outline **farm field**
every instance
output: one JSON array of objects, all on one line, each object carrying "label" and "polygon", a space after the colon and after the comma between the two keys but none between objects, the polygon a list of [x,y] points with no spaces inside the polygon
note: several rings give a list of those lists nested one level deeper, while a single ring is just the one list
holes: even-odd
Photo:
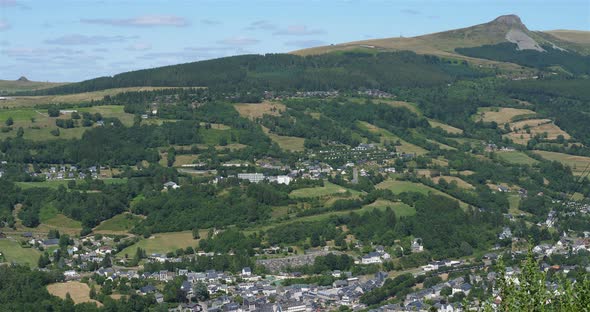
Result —
[{"label": "farm field", "polygon": [[463,130],[449,125],[432,119],[428,119],[428,121],[431,127],[436,128],[440,128],[445,131],[452,134],[462,134],[463,132]]},{"label": "farm field", "polygon": [[363,207],[362,210],[365,210],[369,208],[385,209],[390,206],[395,212],[397,218],[403,217],[412,216],[416,214],[416,212],[414,208],[405,204],[397,202],[393,202],[386,200],[381,200],[381,199]]},{"label": "farm field", "polygon": [[484,122],[495,122],[499,125],[512,122],[515,117],[520,116],[524,116],[528,115],[532,116],[536,114],[534,111],[526,109],[506,108],[488,107],[483,108],[479,108],[474,120],[481,120]]},{"label": "farm field", "polygon": [[456,182],[458,187],[461,188],[470,190],[475,189],[474,186],[458,177],[450,176],[438,176],[431,179],[436,183],[439,183],[440,179],[444,179],[447,183]]},{"label": "farm field", "polygon": [[358,122],[361,126],[374,133],[379,133],[381,136],[381,143],[388,141],[395,142],[399,140],[402,145],[395,147],[399,152],[410,153],[414,153],[417,155],[422,155],[428,152],[427,150],[419,146],[412,144],[401,139],[397,136],[386,130],[378,127],[366,122]]},{"label": "farm field", "polygon": [[[138,247],[144,249],[148,255],[154,253],[166,253],[170,251],[174,251],[180,248],[185,248],[190,246],[194,247],[198,245],[198,240],[193,239],[191,231],[184,231],[182,232],[158,233],[154,234],[149,238],[140,240],[139,242],[124,249],[116,255],[121,258],[126,254],[132,257],[135,254]],[[202,230],[200,234],[202,237],[206,237],[206,231]]]},{"label": "farm field", "polygon": [[234,106],[241,116],[251,119],[255,119],[261,117],[266,114],[271,115],[279,115],[281,111],[286,111],[286,107],[283,103],[265,101],[258,104],[238,104],[234,105]]},{"label": "farm field", "polygon": [[522,129],[503,135],[503,137],[508,138],[518,144],[526,145],[528,141],[536,135],[540,135],[547,134],[547,139],[551,140],[555,140],[561,135],[565,139],[570,139],[571,137],[569,134],[556,125],[552,123],[544,123],[537,126],[531,126],[529,129],[530,134],[525,130]]},{"label": "farm field", "polygon": [[561,163],[570,167],[574,175],[581,175],[584,170],[590,163],[590,157],[577,156],[561,153],[545,151],[536,150],[533,152],[550,161],[557,161]]},{"label": "farm field", "polygon": [[57,214],[57,215],[51,218],[42,221],[43,224],[53,227],[58,228],[64,228],[73,229],[78,231],[82,229],[82,225],[80,221],[74,220],[62,214]]},{"label": "farm field", "polygon": [[65,103],[70,104],[76,104],[84,102],[88,102],[94,100],[101,100],[108,95],[112,96],[123,92],[140,91],[145,91],[167,89],[173,89],[178,87],[129,87],[125,88],[115,88],[98,91],[64,95],[31,96],[17,96],[3,102],[1,106],[8,107],[31,107],[36,105]]},{"label": "farm field", "polygon": [[445,193],[435,189],[423,184],[415,183],[407,181],[401,181],[390,179],[382,182],[375,186],[378,189],[388,189],[392,191],[395,195],[405,192],[417,192],[426,195],[432,192],[432,193],[436,195],[440,195],[451,198],[457,200],[462,208],[465,208],[469,205]]},{"label": "farm field", "polygon": [[0,251],[4,256],[7,262],[14,262],[23,264],[27,264],[32,267],[37,266],[39,257],[41,253],[37,250],[33,248],[22,248],[18,242],[8,239],[0,239]]},{"label": "farm field", "polygon": [[110,219],[103,221],[92,231],[97,232],[127,232],[140,222],[141,218],[130,213],[125,213],[114,216]]},{"label": "farm field", "polygon": [[360,192],[342,187],[341,186],[325,181],[323,187],[304,188],[292,191],[289,195],[289,197],[294,198],[304,198],[321,197],[336,194],[342,194],[348,191],[353,195],[357,195],[361,193]]},{"label": "farm field", "polygon": [[497,156],[503,160],[514,164],[533,165],[537,163],[538,163],[538,161],[530,157],[526,154],[522,152],[516,151],[507,151],[505,152],[501,151],[496,153]]},{"label": "farm field", "polygon": [[275,142],[279,145],[281,149],[285,150],[294,151],[304,151],[304,140],[303,138],[287,136],[283,136],[272,133],[270,133],[269,129],[265,127],[262,127],[267,136],[274,142]]},{"label": "farm field", "polygon": [[91,290],[87,284],[75,281],[71,281],[63,283],[56,283],[47,285],[47,289],[49,293],[60,298],[65,299],[68,292],[75,304],[87,302],[92,302],[97,304],[98,307],[103,305],[98,301],[91,299],[89,294]]},{"label": "farm field", "polygon": [[[23,138],[34,140],[46,140],[63,139],[80,138],[85,131],[92,127],[82,127],[78,121],[78,127],[66,129],[56,127],[56,119],[70,119],[71,113],[63,114],[58,117],[49,117],[46,109],[22,108],[12,108],[10,109],[0,109],[0,121],[3,124],[10,116],[14,121],[11,131],[0,133],[0,139],[11,137],[16,137],[18,128],[22,127],[24,131]],[[108,105],[106,106],[99,106],[76,108],[71,108],[81,113],[86,112],[93,114],[100,113],[103,117],[112,118],[118,118],[124,125],[129,126],[133,125],[134,114],[125,113],[123,106]],[[55,129],[59,129],[59,136],[55,136],[50,132]],[[148,123],[156,122],[160,121],[151,119],[142,121]]]}]

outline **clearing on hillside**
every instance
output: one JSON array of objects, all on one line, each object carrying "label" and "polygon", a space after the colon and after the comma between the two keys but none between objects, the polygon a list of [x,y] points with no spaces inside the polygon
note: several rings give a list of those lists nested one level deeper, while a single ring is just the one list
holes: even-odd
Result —
[{"label": "clearing on hillside", "polygon": [[11,99],[3,102],[3,106],[8,107],[30,107],[41,104],[58,104],[63,103],[78,104],[82,102],[89,102],[93,100],[101,100],[107,95],[112,96],[123,92],[146,91],[168,89],[174,89],[179,87],[128,87],[126,88],[115,88],[98,91],[64,95],[29,96],[21,96],[11,97]]},{"label": "clearing on hillside", "polygon": [[578,156],[562,153],[537,150],[533,152],[550,161],[557,161],[561,163],[570,167],[574,175],[581,175],[586,167],[590,164],[590,157]]},{"label": "clearing on hillside", "polygon": [[397,136],[387,130],[378,127],[372,124],[362,121],[358,121],[359,125],[364,128],[371,132],[381,134],[381,144],[385,143],[385,141],[394,142],[399,141],[401,145],[395,147],[398,152],[410,153],[414,153],[417,155],[422,155],[427,153],[427,150],[419,146],[412,144],[401,139]]},{"label": "clearing on hillside", "polygon": [[479,108],[477,114],[474,119],[477,121],[481,120],[484,122],[495,122],[499,125],[502,125],[506,123],[512,122],[515,117],[520,116],[533,116],[536,114],[534,111],[526,109],[507,108],[489,107],[485,107],[483,108]]},{"label": "clearing on hillside", "polygon": [[353,195],[359,194],[360,192],[342,187],[338,185],[328,182],[324,182],[324,186],[322,187],[303,188],[292,191],[289,195],[289,197],[294,198],[306,198],[319,197],[336,194],[342,194],[348,191]]},{"label": "clearing on hillside", "polygon": [[395,213],[397,218],[403,217],[412,216],[416,214],[416,209],[408,205],[401,203],[394,202],[386,200],[381,200],[381,199],[363,207],[362,210],[366,210],[369,208],[375,208],[384,210],[390,206]]},{"label": "clearing on hillside", "polygon": [[538,163],[538,161],[530,157],[526,154],[522,152],[516,151],[498,151],[500,152],[496,152],[496,155],[503,160],[507,161],[507,162],[515,164],[533,165],[537,163]]},{"label": "clearing on hillside", "polygon": [[450,176],[439,176],[431,178],[433,181],[438,184],[440,180],[440,179],[444,179],[447,183],[456,182],[458,187],[461,188],[471,190],[475,189],[475,187],[474,186],[458,177]]},{"label": "clearing on hillside", "polygon": [[[145,250],[147,254],[156,253],[166,253],[170,251],[174,251],[181,248],[184,249],[190,246],[195,248],[198,244],[198,240],[193,239],[191,231],[184,231],[182,232],[158,233],[154,234],[149,238],[140,240],[139,242],[126,248],[117,254],[117,257],[122,258],[126,254],[130,257],[134,256],[138,247],[139,247]],[[207,233],[206,229],[199,232],[202,237],[206,237]]]},{"label": "clearing on hillside", "polygon": [[255,119],[261,117],[266,114],[271,115],[278,115],[282,112],[286,110],[286,106],[282,103],[265,101],[261,103],[249,104],[235,104],[234,106],[241,116],[251,119]]},{"label": "clearing on hillside", "polygon": [[528,134],[526,130],[520,130],[503,135],[503,137],[511,139],[515,143],[525,145],[536,135],[546,135],[546,139],[552,140],[556,140],[560,135],[565,139],[570,139],[571,137],[569,134],[553,123],[545,123],[540,125],[528,128]]},{"label": "clearing on hillside", "polygon": [[4,239],[0,239],[0,251],[3,255],[8,263],[12,263],[13,262],[23,264],[27,264],[31,267],[35,267],[37,266],[40,253],[37,249],[31,248],[24,248],[16,241],[6,238]]},{"label": "clearing on hillside", "polygon": [[449,125],[432,119],[428,119],[428,121],[431,127],[434,128],[440,128],[448,133],[453,134],[463,134],[463,130]]},{"label": "clearing on hillside", "polygon": [[139,217],[130,213],[123,213],[113,217],[110,219],[101,222],[101,223],[92,231],[96,233],[101,232],[127,232],[135,226],[141,221],[141,217]]},{"label": "clearing on hillside", "polygon": [[75,281],[71,281],[63,283],[56,283],[47,285],[47,289],[49,293],[60,298],[65,299],[68,292],[75,304],[87,302],[92,302],[97,304],[98,307],[103,305],[98,301],[91,299],[89,294],[91,290],[87,284]]},{"label": "clearing on hillside", "polygon": [[271,140],[275,142],[279,145],[281,149],[291,151],[305,151],[304,144],[304,140],[303,138],[288,136],[283,136],[271,133],[269,129],[265,127],[262,127],[265,133]]}]

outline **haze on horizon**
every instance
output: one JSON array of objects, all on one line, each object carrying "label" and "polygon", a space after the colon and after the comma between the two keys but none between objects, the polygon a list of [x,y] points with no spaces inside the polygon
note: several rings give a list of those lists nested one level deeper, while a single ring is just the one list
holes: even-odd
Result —
[{"label": "haze on horizon", "polygon": [[469,1],[465,0],[425,1],[282,1],[278,2],[251,1],[246,5],[241,1],[75,1],[71,0],[51,1],[0,0],[0,79],[14,80],[21,76],[37,81],[78,81],[127,71],[248,53],[282,53],[309,47],[367,39],[403,36],[407,37],[453,29],[484,23],[504,14],[518,14],[530,30],[572,29],[590,31],[590,2],[582,0],[563,1],[551,0],[540,4],[536,1]]}]

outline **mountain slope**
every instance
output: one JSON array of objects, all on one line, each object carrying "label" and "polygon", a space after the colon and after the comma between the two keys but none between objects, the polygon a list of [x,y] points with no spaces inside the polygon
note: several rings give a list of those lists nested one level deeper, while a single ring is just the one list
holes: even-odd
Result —
[{"label": "mountain slope", "polygon": [[485,45],[494,45],[507,42],[516,43],[521,50],[529,49],[543,51],[542,45],[548,45],[560,47],[560,44],[569,46],[576,43],[571,41],[573,37],[582,38],[584,34],[568,35],[563,34],[557,39],[558,33],[548,34],[530,31],[516,15],[503,15],[490,22],[469,27],[409,38],[391,38],[367,40],[306,49],[290,52],[297,55],[312,55],[339,51],[360,50],[392,51],[401,50],[409,50],[421,54],[430,54],[445,57],[464,59],[481,64],[490,64],[501,65],[510,68],[515,67],[504,63],[468,57],[455,52],[455,48],[462,48],[477,47]]}]

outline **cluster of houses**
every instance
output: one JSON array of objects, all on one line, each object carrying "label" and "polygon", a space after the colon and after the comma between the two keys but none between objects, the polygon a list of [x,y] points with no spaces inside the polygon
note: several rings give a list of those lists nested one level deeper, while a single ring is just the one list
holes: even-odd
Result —
[{"label": "cluster of houses", "polygon": [[93,179],[97,179],[99,176],[99,170],[96,166],[92,166],[85,169],[80,169],[75,166],[70,166],[63,165],[59,166],[53,166],[46,169],[42,169],[40,173],[34,173],[31,175],[38,176],[43,176],[47,180],[53,180],[76,179],[85,179],[88,175]]},{"label": "cluster of houses", "polygon": [[[234,274],[212,270],[204,272],[193,272],[182,268],[175,271],[141,272],[133,270],[106,269],[102,268],[93,272],[111,280],[124,277],[128,279],[135,278],[146,281],[145,285],[135,291],[140,295],[153,295],[158,303],[164,303],[164,298],[161,291],[163,283],[168,283],[178,276],[182,276],[184,280],[179,290],[185,294],[188,303],[180,304],[168,311],[309,311],[314,311],[335,309],[343,305],[353,308],[364,308],[359,299],[363,294],[376,288],[381,287],[388,276],[386,272],[378,272],[373,277],[362,280],[345,273],[335,271],[331,274],[338,278],[332,285],[320,286],[309,284],[298,284],[283,286],[276,281],[291,277],[287,275],[266,275],[264,279],[258,275],[254,275],[249,267],[244,267],[240,273]],[[197,303],[193,303],[196,293],[206,291],[212,299]],[[68,275],[74,278],[79,277],[68,270]],[[241,301],[235,301],[239,297]]]}]

